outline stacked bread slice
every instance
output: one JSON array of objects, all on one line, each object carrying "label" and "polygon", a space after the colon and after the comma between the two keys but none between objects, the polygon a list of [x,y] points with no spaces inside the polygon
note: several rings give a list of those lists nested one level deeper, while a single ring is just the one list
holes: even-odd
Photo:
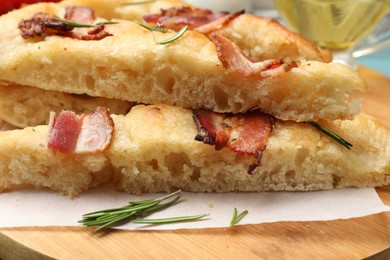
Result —
[{"label": "stacked bread slice", "polygon": [[[132,193],[171,191],[177,189],[200,192],[255,191],[275,190],[302,191],[352,187],[380,186],[390,183],[390,131],[381,126],[370,116],[359,114],[359,102],[349,96],[352,91],[365,91],[366,85],[357,73],[342,65],[329,62],[329,53],[319,49],[300,36],[285,29],[274,21],[242,13],[213,28],[192,27],[174,41],[164,45],[159,43],[176,35],[178,30],[151,31],[140,24],[143,15],[150,15],[162,8],[186,8],[192,12],[196,7],[177,1],[159,1],[137,5],[124,5],[110,1],[76,1],[68,0],[58,4],[35,4],[9,13],[0,17],[0,31],[3,36],[0,41],[0,118],[25,129],[0,132],[0,190],[8,190],[27,185],[46,187],[70,196],[76,196],[83,190],[113,181],[119,189]],[[35,126],[49,118],[49,111],[72,110],[82,114],[92,106],[104,106],[110,109],[114,129],[110,144],[105,149],[65,152],[61,149],[53,150],[49,144],[55,128],[54,124]],[[101,17],[94,20],[93,24],[113,19],[114,23],[104,25],[105,38],[86,40],[72,37],[72,30],[26,38],[21,37],[21,23],[40,13],[54,15],[61,20],[50,20],[52,26],[62,22],[67,5],[91,6]],[[313,125],[345,138],[354,146],[347,148],[317,129]],[[269,125],[267,132],[258,125]],[[162,25],[149,22],[152,27]],[[208,118],[213,118],[210,129]]]}]

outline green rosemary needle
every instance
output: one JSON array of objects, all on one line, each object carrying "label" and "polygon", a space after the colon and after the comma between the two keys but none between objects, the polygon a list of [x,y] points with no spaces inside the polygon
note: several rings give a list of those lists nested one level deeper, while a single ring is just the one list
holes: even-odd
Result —
[{"label": "green rosemary needle", "polygon": [[119,22],[108,21],[104,22],[99,22],[94,25],[98,26],[103,24],[104,25],[119,24]]},{"label": "green rosemary needle", "polygon": [[137,22],[139,25],[150,31],[154,31],[163,32],[164,34],[165,30],[164,29],[153,27],[143,23]]},{"label": "green rosemary needle", "polygon": [[183,27],[175,34],[175,35],[168,39],[161,42],[157,42],[158,44],[163,45],[170,43],[177,40],[178,39],[183,36],[186,31],[188,30],[188,26],[187,25]]},{"label": "green rosemary needle", "polygon": [[[158,44],[163,45],[174,42],[175,41],[184,35],[184,33],[188,30],[188,26],[186,25],[187,26],[183,26],[176,34],[169,38],[160,42],[157,42],[154,37],[154,34],[153,37],[154,41]],[[164,33],[165,31],[165,30],[160,28],[152,27],[146,24],[142,23],[138,23],[139,25],[148,30],[152,32],[155,31],[161,32]]]},{"label": "green rosemary needle", "polygon": [[71,21],[64,19],[58,18],[54,18],[52,19],[61,22],[62,22],[66,25],[70,27],[77,28],[89,28],[96,27],[103,24],[118,24],[118,22],[106,21],[108,22],[101,22],[94,24],[83,24]]},{"label": "green rosemary needle", "polygon": [[236,225],[241,219],[249,213],[249,211],[247,210],[244,211],[238,215],[237,215],[238,213],[236,208],[234,208],[233,215],[233,217],[230,224],[232,226]]},{"label": "green rosemary needle", "polygon": [[353,145],[341,137],[331,131],[323,126],[315,122],[311,121],[309,121],[310,124],[320,131],[333,139],[337,142],[342,145],[348,149],[351,149]]},{"label": "green rosemary needle", "polygon": [[85,226],[93,226],[97,227],[96,231],[109,227],[122,221],[131,221],[135,223],[147,223],[144,221],[148,221],[147,224],[161,224],[195,220],[202,218],[208,215],[201,215],[180,217],[163,219],[157,219],[151,220],[143,219],[135,220],[138,218],[147,214],[153,213],[168,207],[176,203],[182,196],[181,190],[180,190],[156,199],[151,199],[139,201],[132,201],[123,207],[101,210],[86,214],[83,215],[82,220],[77,221]]},{"label": "green rosemary needle", "polygon": [[143,1],[128,3],[122,3],[122,5],[139,5],[151,3],[158,1],[156,0],[145,0],[147,1]]},{"label": "green rosemary needle", "polygon": [[203,214],[199,215],[190,216],[176,217],[171,218],[155,219],[136,219],[132,221],[132,223],[141,224],[160,224],[175,223],[179,222],[192,221],[197,220],[210,215],[208,214]]}]

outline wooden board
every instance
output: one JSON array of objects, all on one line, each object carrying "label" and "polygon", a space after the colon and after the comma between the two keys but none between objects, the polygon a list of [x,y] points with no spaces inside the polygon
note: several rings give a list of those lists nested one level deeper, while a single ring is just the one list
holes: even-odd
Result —
[{"label": "wooden board", "polygon": [[[80,227],[41,227],[7,228],[0,229],[0,256],[6,259],[21,258],[30,259],[46,257],[52,257],[62,259],[121,259],[133,257],[145,259],[154,258],[215,258],[238,259],[244,257],[248,259],[258,258],[262,259],[317,258],[357,259],[369,256],[390,247],[390,212],[360,218],[345,220],[306,222],[284,222],[238,226],[232,228],[191,230],[163,231],[114,231],[102,234],[93,233],[92,229]],[[390,129],[390,79],[369,69],[363,68],[359,71],[367,81],[371,89],[368,93],[364,94],[363,110],[375,116]],[[376,189],[385,204],[390,205],[390,186]]]}]

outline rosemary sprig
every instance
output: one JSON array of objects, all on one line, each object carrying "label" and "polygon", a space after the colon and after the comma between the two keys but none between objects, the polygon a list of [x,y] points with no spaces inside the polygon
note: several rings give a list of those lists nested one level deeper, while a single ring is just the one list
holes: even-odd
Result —
[{"label": "rosemary sprig", "polygon": [[97,211],[83,215],[82,220],[77,221],[85,226],[97,226],[96,231],[100,230],[118,223],[118,222],[126,220],[136,223],[161,224],[195,220],[205,217],[207,214],[194,216],[178,217],[173,218],[148,220],[144,219],[134,220],[137,218],[166,208],[176,203],[182,196],[181,189],[175,192],[159,198],[139,201],[131,201],[125,207],[114,208]]},{"label": "rosemary sprig", "polygon": [[[160,42],[157,42],[154,37],[154,34],[153,37],[154,41],[158,44],[163,45],[174,42],[175,41],[184,35],[184,33],[188,30],[188,26],[186,25],[187,26],[183,26],[176,34],[169,38]],[[138,23],[139,25],[148,30],[152,32],[155,31],[161,32],[164,33],[165,31],[165,30],[160,28],[152,27],[146,24],[140,23]]]},{"label": "rosemary sprig", "polygon": [[94,24],[83,24],[79,23],[64,19],[58,18],[54,18],[52,19],[61,22],[62,22],[66,25],[70,27],[77,28],[89,28],[96,27],[103,24],[107,25],[110,24],[118,24],[118,22],[106,21],[108,22],[101,22]]},{"label": "rosemary sprig", "polygon": [[122,3],[122,5],[140,5],[150,3],[156,2],[158,0],[145,0],[147,1],[143,1],[128,3]]},{"label": "rosemary sprig", "polygon": [[230,224],[232,226],[236,225],[241,219],[249,213],[249,211],[248,210],[244,210],[243,212],[238,215],[237,215],[238,213],[236,208],[234,208],[233,215],[233,217]]},{"label": "rosemary sprig", "polygon": [[348,149],[351,149],[353,145],[338,135],[334,133],[328,129],[315,122],[311,121],[309,121],[310,124],[317,129],[323,133],[327,135],[333,139],[337,142],[342,145]]}]

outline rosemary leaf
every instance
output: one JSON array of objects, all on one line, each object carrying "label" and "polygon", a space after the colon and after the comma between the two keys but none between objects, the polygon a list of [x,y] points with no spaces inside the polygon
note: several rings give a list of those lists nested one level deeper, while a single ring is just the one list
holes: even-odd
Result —
[{"label": "rosemary leaf", "polygon": [[110,220],[112,221],[105,222],[105,224],[99,226],[96,230],[97,231],[98,231],[105,228],[110,226],[121,221],[129,218],[133,216],[135,214],[130,215],[124,214],[117,216],[117,218]]},{"label": "rosemary leaf", "polygon": [[177,196],[182,196],[181,190],[177,190],[179,191],[174,192],[160,198],[156,199],[145,200],[141,201],[137,201],[129,202],[130,205],[134,205],[145,204],[152,203],[158,200],[160,202],[172,197]]},{"label": "rosemary leaf", "polygon": [[113,221],[117,221],[123,217],[128,218],[137,213],[135,212],[131,212],[133,213],[125,213],[118,215],[104,216],[101,218],[94,220],[87,220],[83,222],[83,225],[88,226],[107,225],[105,224],[110,223]]},{"label": "rosemary leaf", "polygon": [[54,18],[52,19],[61,22],[62,22],[66,25],[70,27],[77,28],[89,28],[96,27],[103,24],[118,24],[118,22],[113,22],[109,21],[105,22],[100,22],[96,24],[83,24],[79,23],[64,19],[58,18]]},{"label": "rosemary leaf", "polygon": [[[155,39],[154,34],[153,37],[154,41],[158,44],[163,45],[174,42],[175,41],[184,35],[184,33],[188,30],[188,26],[186,25],[187,26],[183,26],[176,34],[169,38],[160,42],[157,42]],[[165,30],[160,28],[152,27],[148,25],[143,23],[137,22],[137,24],[148,30],[152,32],[155,31],[164,33],[165,31]]]},{"label": "rosemary leaf", "polygon": [[181,198],[182,194],[178,194],[174,199],[169,202],[161,204],[155,206],[144,210],[145,215],[146,213],[150,213],[155,212],[168,207],[171,205],[173,205],[175,203]]},{"label": "rosemary leaf", "polygon": [[314,127],[320,131],[333,139],[340,144],[347,148],[347,149],[351,149],[353,145],[338,135],[334,133],[328,129],[315,122],[311,121],[308,122]]},{"label": "rosemary leaf", "polygon": [[100,22],[96,23],[96,26],[103,25],[120,24],[118,23],[120,22],[107,21],[105,22]]},{"label": "rosemary leaf", "polygon": [[136,219],[132,221],[132,223],[141,224],[160,224],[175,223],[179,222],[192,221],[197,220],[210,215],[208,214],[203,214],[199,215],[190,216],[176,217],[171,218],[155,219]]},{"label": "rosemary leaf", "polygon": [[150,31],[165,32],[165,30],[160,28],[153,27],[143,23],[137,22],[137,24],[141,26]]},{"label": "rosemary leaf", "polygon": [[139,5],[151,3],[158,1],[156,0],[147,0],[143,1],[128,3],[123,3],[121,4],[126,6],[129,5]]},{"label": "rosemary leaf", "polygon": [[158,44],[163,45],[170,43],[173,43],[171,42],[175,41],[184,35],[184,33],[188,30],[188,26],[187,25],[183,27],[175,34],[175,35],[168,39],[160,42],[157,42]]},{"label": "rosemary leaf", "polygon": [[233,226],[237,224],[241,219],[249,213],[248,210],[243,211],[243,212],[238,215],[237,215],[238,213],[236,208],[234,208],[233,215],[230,225]]}]

